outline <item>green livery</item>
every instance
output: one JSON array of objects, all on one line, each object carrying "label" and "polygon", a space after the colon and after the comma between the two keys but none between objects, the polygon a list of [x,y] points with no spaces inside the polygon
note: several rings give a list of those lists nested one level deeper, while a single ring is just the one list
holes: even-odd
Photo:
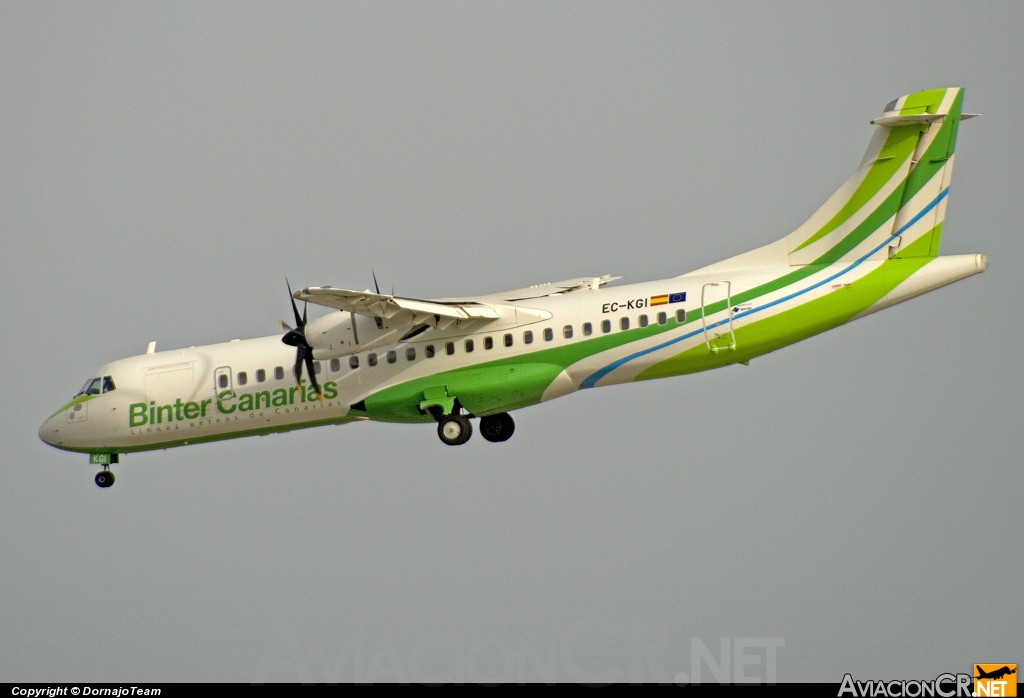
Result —
[{"label": "green livery", "polygon": [[[616,286],[614,276],[583,277],[469,298],[421,299],[323,286],[292,292],[294,323],[283,335],[129,357],[104,366],[79,394],[43,422],[40,439],[60,449],[89,453],[91,464],[104,466],[95,481],[103,488],[114,482],[109,467],[122,454],[355,421],[436,423],[439,438],[448,445],[464,444],[472,435],[474,418],[484,440],[507,441],[515,427],[510,412],[585,389],[687,374],[744,362],[985,270],[984,254],[939,256],[960,121],[973,116],[962,113],[963,89],[945,88],[907,94],[889,103],[874,122],[874,133],[860,165],[829,199],[793,232],[759,248],[676,277]],[[332,311],[310,320],[296,301],[324,306]]]}]

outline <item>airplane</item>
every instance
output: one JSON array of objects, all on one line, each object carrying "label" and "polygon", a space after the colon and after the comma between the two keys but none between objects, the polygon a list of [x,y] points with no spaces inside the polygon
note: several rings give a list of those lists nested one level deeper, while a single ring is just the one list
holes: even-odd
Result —
[{"label": "airplane", "polygon": [[1011,668],[1007,665],[1002,666],[1004,667],[988,672],[984,671],[979,668],[977,669],[978,673],[974,678],[981,679],[990,679],[997,680],[1009,675],[1016,673],[1016,668]]},{"label": "airplane", "polygon": [[[516,427],[510,412],[586,389],[686,374],[739,364],[986,270],[985,254],[939,255],[959,122],[976,115],[962,113],[963,89],[953,87],[909,93],[885,105],[859,167],[805,223],[777,241],[679,276],[618,286],[613,275],[576,278],[474,297],[425,299],[323,286],[289,290],[294,323],[284,334],[159,352],[151,342],[146,353],[111,362],[96,371],[74,397],[51,414],[39,428],[40,439],[56,448],[90,455],[90,464],[101,466],[94,482],[103,489],[115,482],[111,468],[123,454],[356,421],[435,424],[442,443],[459,446],[471,438],[474,418],[484,440],[506,442]],[[308,320],[308,303],[330,308],[329,313]]]}]

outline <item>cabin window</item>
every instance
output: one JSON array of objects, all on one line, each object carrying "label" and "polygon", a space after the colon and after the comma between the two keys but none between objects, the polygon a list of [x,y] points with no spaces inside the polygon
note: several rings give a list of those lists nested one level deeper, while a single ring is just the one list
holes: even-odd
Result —
[{"label": "cabin window", "polygon": [[611,327],[611,321],[606,319],[601,322],[601,329],[602,333],[610,333],[612,328]]},{"label": "cabin window", "polygon": [[525,344],[531,344],[533,341],[533,332],[529,330],[525,330],[523,334],[523,340]]},{"label": "cabin window", "polygon": [[628,317],[621,317],[620,320],[620,330],[628,330],[630,326],[630,321]]},{"label": "cabin window", "polygon": [[393,350],[389,350],[386,354],[386,359],[389,364],[394,364],[397,360],[397,352]]},{"label": "cabin window", "polygon": [[493,349],[493,339],[490,335],[484,338],[484,349],[489,350]]},{"label": "cabin window", "polygon": [[545,341],[553,341],[553,332],[552,328],[545,328],[543,332],[543,336]]},{"label": "cabin window", "polygon": [[236,378],[238,385],[246,385],[248,380],[247,372],[243,371],[239,371]]},{"label": "cabin window", "polygon": [[274,370],[275,379],[280,380],[284,379],[284,370],[282,366],[277,366]]},{"label": "cabin window", "polygon": [[644,328],[642,327],[647,327],[649,323],[648,316],[644,314],[645,315],[640,315],[638,319],[638,323],[639,327]]},{"label": "cabin window", "polygon": [[317,361],[314,361],[313,364],[314,369],[314,373],[318,375],[321,373],[321,362]]},{"label": "cabin window", "polygon": [[582,324],[582,332],[584,336],[591,336],[593,332],[593,328],[591,322],[587,322]]},{"label": "cabin window", "polygon": [[266,371],[263,369],[258,369],[256,372],[256,380],[260,383],[265,382],[266,378]]},{"label": "cabin window", "polygon": [[453,355],[455,352],[455,347],[454,342],[447,342],[445,345],[445,351],[447,355]]},{"label": "cabin window", "polygon": [[219,388],[224,389],[228,388],[228,377],[226,373],[222,373],[217,376],[218,384]]},{"label": "cabin window", "polygon": [[503,342],[505,347],[509,347],[513,346],[513,335],[510,333],[504,335]]},{"label": "cabin window", "polygon": [[330,370],[335,373],[340,372],[341,368],[341,364],[340,359],[334,358],[336,359],[331,359],[330,364]]},{"label": "cabin window", "polygon": [[416,347],[408,347],[406,350],[406,356],[407,360],[411,362],[416,360]]},{"label": "cabin window", "polygon": [[116,389],[113,381],[111,376],[103,376],[102,392],[105,393],[111,392]]},{"label": "cabin window", "polygon": [[468,354],[474,350],[474,341],[471,339],[466,339],[464,343],[465,350]]},{"label": "cabin window", "polygon": [[569,339],[573,337],[573,325],[565,325],[563,328],[563,334],[564,338]]},{"label": "cabin window", "polygon": [[349,365],[351,369],[357,369],[359,366],[359,357],[355,355],[351,355],[349,361]]},{"label": "cabin window", "polygon": [[663,325],[667,324],[667,316],[665,312],[658,312],[657,318],[658,324]]},{"label": "cabin window", "polygon": [[677,322],[681,323],[685,322],[686,315],[686,311],[684,309],[680,309],[676,311],[676,318]]},{"label": "cabin window", "polygon": [[377,365],[377,353],[372,352],[367,355],[367,362],[368,366],[373,367]]},{"label": "cabin window", "polygon": [[424,354],[426,358],[433,358],[435,355],[435,348],[433,344],[429,344],[424,347]]}]

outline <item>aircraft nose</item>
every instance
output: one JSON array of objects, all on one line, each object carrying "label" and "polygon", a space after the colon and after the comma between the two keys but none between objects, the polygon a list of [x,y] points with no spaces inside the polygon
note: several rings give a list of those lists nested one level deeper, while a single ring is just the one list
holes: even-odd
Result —
[{"label": "aircraft nose", "polygon": [[58,422],[56,417],[50,417],[41,424],[38,433],[39,437],[43,442],[53,446],[57,445],[59,430]]}]

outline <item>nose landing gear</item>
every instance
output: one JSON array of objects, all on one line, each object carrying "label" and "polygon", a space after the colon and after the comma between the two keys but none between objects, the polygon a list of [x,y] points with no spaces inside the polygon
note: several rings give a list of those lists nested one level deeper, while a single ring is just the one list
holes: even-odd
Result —
[{"label": "nose landing gear", "polygon": [[94,481],[97,486],[101,488],[108,488],[112,486],[116,480],[113,472],[109,470],[110,465],[115,464],[119,462],[118,454],[114,453],[95,453],[90,455],[90,463],[96,465],[100,465],[104,468],[95,475]]}]

